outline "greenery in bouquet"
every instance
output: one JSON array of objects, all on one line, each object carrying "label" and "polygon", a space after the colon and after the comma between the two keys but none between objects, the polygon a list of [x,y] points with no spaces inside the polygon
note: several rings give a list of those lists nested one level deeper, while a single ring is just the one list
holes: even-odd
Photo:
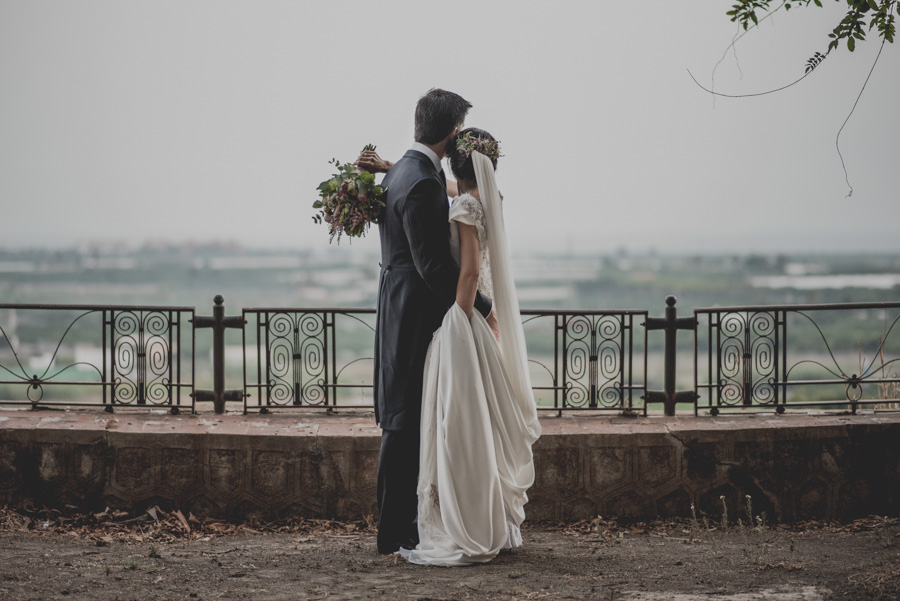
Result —
[{"label": "greenery in bouquet", "polygon": [[[329,163],[334,165],[339,171],[318,185],[320,199],[313,203],[313,208],[319,210],[312,218],[317,223],[326,223],[329,230],[331,243],[336,236],[339,244],[341,236],[362,237],[372,223],[378,224],[385,206],[383,188],[375,183],[375,175],[359,168],[350,162],[342,164],[336,159],[332,159]],[[375,150],[374,146],[366,145],[363,150]]]}]

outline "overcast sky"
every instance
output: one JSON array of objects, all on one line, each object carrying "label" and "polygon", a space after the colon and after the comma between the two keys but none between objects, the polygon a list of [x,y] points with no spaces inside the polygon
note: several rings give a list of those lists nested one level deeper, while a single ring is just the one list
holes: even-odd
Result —
[{"label": "overcast sky", "polygon": [[[328,234],[311,220],[316,185],[331,174],[330,157],[352,160],[365,143],[375,143],[383,156],[396,160],[412,142],[414,104],[431,86],[454,90],[475,104],[466,123],[490,130],[502,141],[499,173],[512,249],[605,252],[624,246],[633,251],[898,251],[900,206],[900,44],[887,45],[857,108],[841,136],[841,147],[855,192],[849,199],[834,137],[851,108],[877,53],[879,40],[835,52],[805,81],[780,93],[750,99],[713,99],[690,80],[688,68],[706,85],[737,29],[724,15],[733,2],[447,1],[148,2],[0,0],[0,246],[68,245],[96,240],[236,241],[254,248],[326,247]],[[827,47],[827,34],[839,20],[847,3],[826,2],[824,10],[813,7],[781,12],[741,39],[717,68],[715,89],[729,93],[751,93],[779,87],[802,75],[806,58]],[[361,248],[378,246],[374,230]]]}]

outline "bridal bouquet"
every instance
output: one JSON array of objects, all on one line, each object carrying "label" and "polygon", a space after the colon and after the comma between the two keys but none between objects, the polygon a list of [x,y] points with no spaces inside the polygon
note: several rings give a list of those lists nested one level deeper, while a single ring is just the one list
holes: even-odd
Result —
[{"label": "bridal bouquet", "polygon": [[[383,188],[375,184],[375,175],[359,168],[351,163],[341,164],[336,158],[329,162],[339,170],[329,179],[322,182],[318,187],[320,199],[313,203],[313,208],[319,210],[313,217],[314,222],[327,224],[331,243],[337,235],[338,244],[342,235],[362,237],[372,223],[378,224],[385,205]],[[363,150],[375,150],[374,146],[366,145]]]}]

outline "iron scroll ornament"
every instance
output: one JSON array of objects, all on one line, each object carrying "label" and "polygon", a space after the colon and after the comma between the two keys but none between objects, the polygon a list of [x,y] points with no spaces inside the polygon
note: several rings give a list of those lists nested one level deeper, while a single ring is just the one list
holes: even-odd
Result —
[{"label": "iron scroll ornament", "polygon": [[776,403],[777,361],[777,345],[775,337],[777,326],[777,316],[771,312],[731,312],[720,314],[718,328],[722,338],[719,344],[718,376],[719,404],[727,406],[734,406],[754,404],[767,405]]},{"label": "iron scroll ornament", "polygon": [[581,407],[585,406],[611,408],[621,404],[623,393],[620,383],[623,347],[621,338],[623,331],[622,317],[610,315],[578,315],[564,321],[564,340],[565,364],[564,378],[566,389],[565,406]]},{"label": "iron scroll ornament", "polygon": [[169,377],[171,362],[171,349],[169,337],[172,325],[169,317],[161,311],[120,311],[115,313],[113,320],[113,332],[114,336],[113,361],[115,401],[121,404],[149,404],[159,405],[168,403],[171,399],[171,381]]}]

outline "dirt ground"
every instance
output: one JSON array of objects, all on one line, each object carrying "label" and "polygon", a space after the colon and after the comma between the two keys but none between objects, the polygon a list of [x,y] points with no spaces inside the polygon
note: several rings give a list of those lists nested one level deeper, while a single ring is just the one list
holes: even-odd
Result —
[{"label": "dirt ground", "polygon": [[90,600],[113,601],[251,599],[256,600],[339,599],[591,599],[622,601],[763,600],[900,600],[900,520],[875,517],[847,524],[748,527],[692,520],[629,524],[600,520],[570,524],[533,524],[524,529],[525,546],[502,554],[488,565],[450,569],[409,565],[397,557],[376,555],[373,526],[366,523],[348,524],[302,520],[278,524],[235,525],[201,520],[159,510],[137,517],[111,513],[65,518],[54,513],[0,510],[0,601]]}]

